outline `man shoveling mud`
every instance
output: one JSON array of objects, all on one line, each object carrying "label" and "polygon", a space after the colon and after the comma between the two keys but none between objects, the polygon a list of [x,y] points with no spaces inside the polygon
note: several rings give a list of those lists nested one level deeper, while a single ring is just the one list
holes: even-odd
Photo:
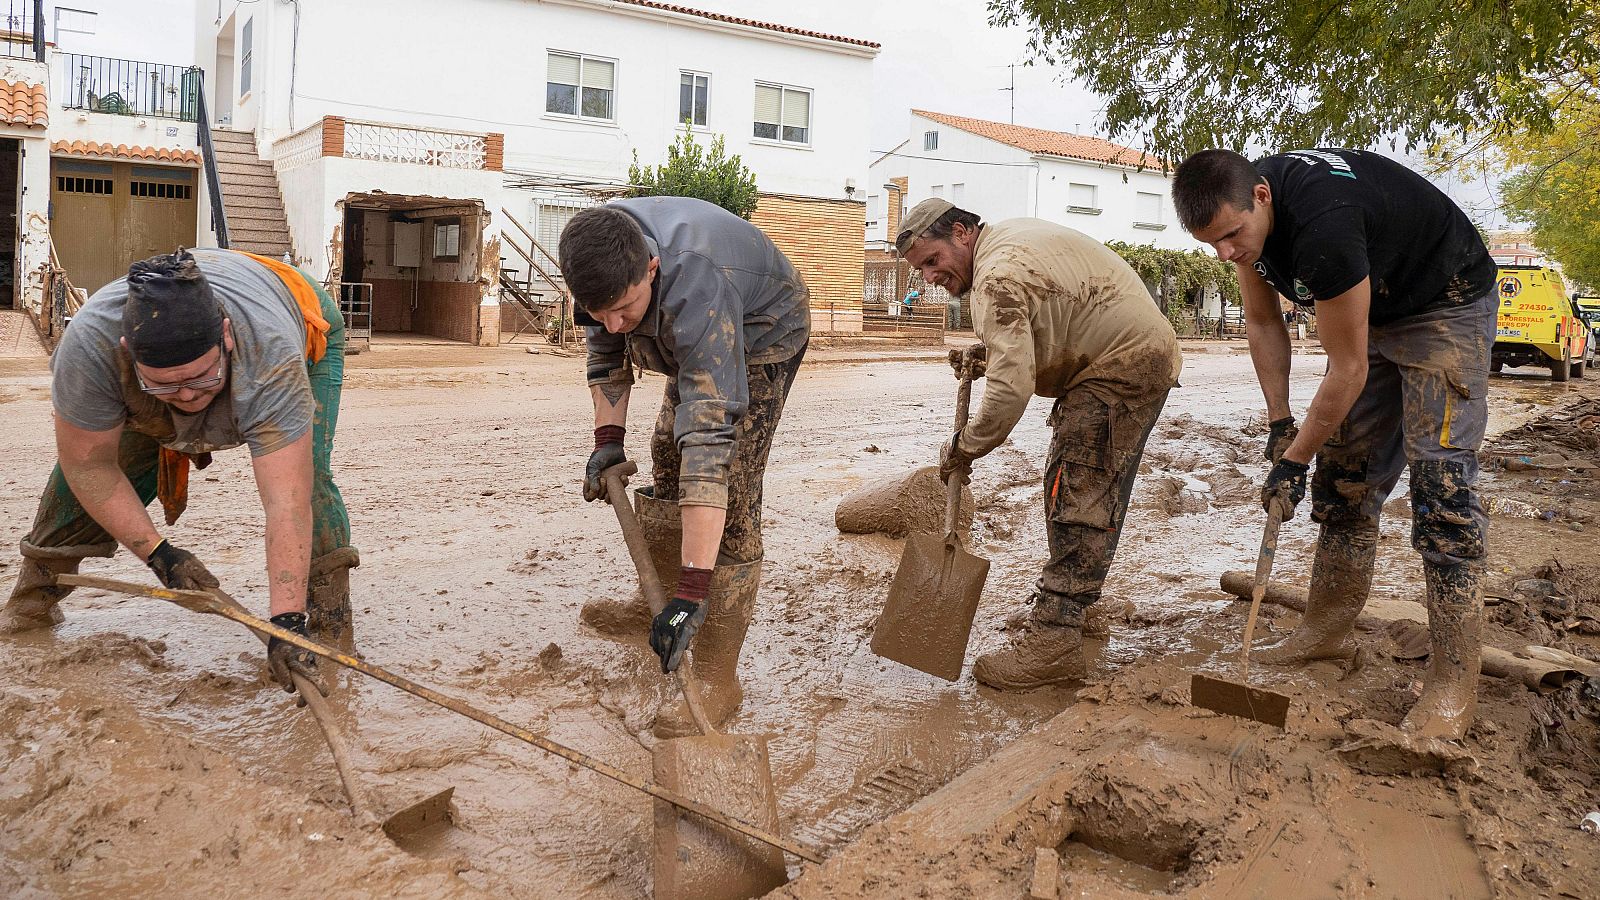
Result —
[{"label": "man shoveling mud", "polygon": [[[145,507],[159,495],[171,526],[186,506],[189,463],[207,466],[212,452],[248,444],[266,523],[265,545],[272,622],[305,635],[309,608],[313,630],[337,633],[349,621],[348,570],[358,559],[349,542],[349,518],[328,467],[343,375],[344,331],[338,307],[308,276],[281,262],[232,251],[196,249],[135,262],[127,275],[96,292],[72,321],[51,361],[58,463],[44,490],[32,530],[22,544],[23,566],[0,623],[6,633],[58,624],[64,618],[57,604],[72,588],[55,586],[56,575],[75,573],[84,557],[113,555],[119,543],[146,562],[164,586],[176,589],[212,589],[219,582],[195,556],[161,537]],[[275,641],[268,654],[274,679],[291,691],[289,668],[315,673],[314,657]]]},{"label": "man shoveling mud", "polygon": [[[1354,656],[1353,627],[1370,591],[1382,506],[1409,462],[1414,547],[1424,558],[1432,653],[1422,695],[1405,717],[1401,729],[1420,738],[1461,739],[1471,722],[1475,704],[1483,610],[1481,588],[1487,521],[1473,488],[1478,470],[1476,451],[1484,437],[1489,356],[1496,329],[1495,266],[1471,221],[1448,197],[1416,173],[1375,154],[1348,150],[1293,151],[1252,162],[1231,151],[1207,150],[1190,157],[1177,170],[1172,193],[1183,227],[1236,267],[1253,360],[1272,421],[1263,505],[1277,504],[1288,519],[1305,494],[1309,462],[1316,457],[1311,518],[1320,524],[1306,615],[1285,640],[1252,655],[1259,662],[1286,666]],[[1296,435],[1288,398],[1291,346],[1277,299],[1280,293],[1302,306],[1314,306],[1328,370]]]},{"label": "man shoveling mud", "polygon": [[1107,246],[1079,232],[1037,219],[1015,219],[985,226],[975,215],[936,198],[918,203],[907,215],[896,241],[898,251],[930,281],[957,295],[970,294],[976,335],[987,345],[987,381],[980,410],[944,448],[940,475],[964,477],[969,464],[1004,443],[1034,395],[1057,398],[1048,421],[1053,431],[1044,480],[1046,530],[1050,555],[1034,590],[1030,622],[1006,649],[979,656],[973,671],[979,682],[1004,690],[1022,690],[1085,677],[1087,669],[1081,646],[1085,613],[1098,599],[1113,557],[1146,440],[1182,367],[1175,333],[1137,274]]},{"label": "man shoveling mud", "polygon": [[[653,484],[638,491],[638,514],[660,578],[673,598],[650,625],[650,641],[666,673],[675,670],[697,632],[695,670],[705,684],[705,709],[714,725],[726,720],[743,701],[736,665],[754,609],[762,562],[761,507],[764,472],[772,439],[809,339],[808,290],[791,263],[756,226],[716,206],[695,199],[664,197],[618,201],[578,213],[564,230],[560,243],[560,267],[579,309],[590,317],[587,371],[596,413],[593,451],[586,467],[583,494],[588,501],[605,496],[599,473],[624,461],[623,440],[634,365],[670,377],[651,441]],[[583,620],[602,628],[623,628],[651,621],[643,594],[621,608],[604,600],[585,606]],[[684,701],[675,699],[658,716],[654,733],[665,738],[697,733]]]}]

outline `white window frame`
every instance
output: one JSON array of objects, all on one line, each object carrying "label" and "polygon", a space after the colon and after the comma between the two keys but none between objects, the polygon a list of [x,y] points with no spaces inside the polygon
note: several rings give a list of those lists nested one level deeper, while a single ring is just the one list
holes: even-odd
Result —
[{"label": "white window frame", "polygon": [[[1085,183],[1069,182],[1068,187],[1068,203],[1066,210],[1072,213],[1092,215],[1098,215],[1103,211],[1099,204],[1098,185]],[[1088,188],[1091,192],[1091,198],[1092,206],[1076,205],[1072,203],[1074,188]]]},{"label": "white window frame", "polygon": [[923,151],[937,151],[939,148],[939,132],[935,130],[923,132]]},{"label": "white window frame", "polygon": [[[460,248],[461,224],[459,220],[454,221],[435,221],[433,231],[433,260],[460,261]],[[444,242],[441,248],[441,238]]]},{"label": "white window frame", "polygon": [[[756,80],[755,88],[764,87],[780,89],[780,105],[777,123],[762,123],[755,120],[752,105],[752,128],[757,124],[776,124],[778,137],[772,138],[752,136],[751,143],[810,149],[814,141],[815,93],[811,88],[768,81]],[[783,114],[787,93],[806,93],[807,101],[806,141],[789,141],[783,137],[784,127]]]},{"label": "white window frame", "polygon": [[965,198],[965,182],[957,182],[950,185],[950,202],[958,208],[964,208],[963,205]]},{"label": "white window frame", "polygon": [[[620,62],[614,58],[555,48],[546,48],[546,99],[543,116],[571,121],[614,125],[617,121],[617,116],[620,91]],[[579,74],[575,97],[575,114],[549,110],[549,60],[554,56],[577,58],[579,62]],[[590,116],[583,114],[584,66],[591,61],[612,65],[612,80],[609,117]]]},{"label": "white window frame", "polygon": [[[1162,222],[1164,201],[1162,194],[1148,191],[1136,191],[1136,199],[1135,220],[1133,224],[1133,228],[1158,231],[1166,229],[1166,224]],[[1154,198],[1154,217],[1144,217],[1139,207],[1146,203],[1146,198]]]},{"label": "white window frame", "polygon": [[680,115],[675,124],[680,127],[685,123],[681,115],[682,111],[681,94],[683,77],[688,76],[697,79],[704,78],[706,84],[705,89],[706,95],[703,111],[706,122],[694,122],[692,115],[694,105],[693,96],[693,81],[691,85],[691,115],[689,121],[691,130],[709,131],[709,112],[712,77],[710,73],[691,69],[680,69],[679,74],[679,110]]},{"label": "white window frame", "polygon": [[54,28],[55,32],[54,43],[61,44],[60,37],[62,32],[92,35],[97,33],[97,11],[57,6],[54,11]]},{"label": "white window frame", "polygon": [[943,199],[945,186],[944,184],[931,185],[930,191],[930,195],[932,198]]},{"label": "white window frame", "polygon": [[253,17],[249,17],[241,28],[241,50],[239,54],[239,98],[243,99],[251,94],[253,74],[253,40],[254,36]]}]

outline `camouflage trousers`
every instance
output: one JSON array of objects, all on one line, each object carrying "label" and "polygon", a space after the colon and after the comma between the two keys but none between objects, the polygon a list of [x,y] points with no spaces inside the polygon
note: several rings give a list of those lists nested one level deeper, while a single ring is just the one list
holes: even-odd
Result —
[{"label": "camouflage trousers", "polygon": [[1368,375],[1365,388],[1338,429],[1318,454],[1311,488],[1313,520],[1335,528],[1377,529],[1382,507],[1409,463],[1413,514],[1412,545],[1429,564],[1449,566],[1484,557],[1488,522],[1475,489],[1478,473],[1477,451],[1485,436],[1490,352],[1496,336],[1496,296],[1492,290],[1470,303],[1420,314],[1370,329],[1368,344]]},{"label": "camouflage trousers", "polygon": [[[748,403],[746,411],[735,427],[735,450],[728,474],[727,516],[717,561],[718,565],[753,562],[763,557],[761,518],[764,474],[774,434],[806,349],[804,345],[790,360],[747,367]],[[667,387],[652,439],[653,497],[674,503],[679,497],[680,452],[673,432],[680,397],[674,380]]]},{"label": "camouflage trousers", "polygon": [[1087,608],[1099,600],[1104,581],[1112,563],[1146,443],[1169,392],[1142,396],[1135,406],[1122,399],[1107,400],[1103,394],[1079,386],[1056,401],[1048,422],[1053,430],[1044,480],[1045,519],[1049,556],[1036,585],[1034,618],[1052,624],[1081,628]]}]

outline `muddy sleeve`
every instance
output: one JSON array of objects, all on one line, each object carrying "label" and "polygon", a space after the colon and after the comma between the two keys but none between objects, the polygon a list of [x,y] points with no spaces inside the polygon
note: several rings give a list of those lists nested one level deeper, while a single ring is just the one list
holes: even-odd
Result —
[{"label": "muddy sleeve", "polygon": [[594,385],[604,383],[633,383],[633,373],[626,361],[626,335],[609,333],[604,327],[591,327],[586,330],[587,362],[587,385]]},{"label": "muddy sleeve", "polygon": [[975,329],[988,348],[988,360],[981,405],[961,433],[960,448],[975,458],[985,455],[1004,442],[1023,414],[1033,394],[1036,369],[1033,338],[1024,286],[1006,278],[996,278],[974,287]]},{"label": "muddy sleeve", "polygon": [[676,311],[670,328],[678,354],[677,388],[680,400],[675,413],[674,436],[680,451],[679,504],[727,508],[728,474],[734,458],[736,425],[744,416],[748,403],[741,301],[725,276],[709,261],[697,256],[689,259],[680,256],[680,270],[673,289],[679,296],[663,300],[667,307]]}]

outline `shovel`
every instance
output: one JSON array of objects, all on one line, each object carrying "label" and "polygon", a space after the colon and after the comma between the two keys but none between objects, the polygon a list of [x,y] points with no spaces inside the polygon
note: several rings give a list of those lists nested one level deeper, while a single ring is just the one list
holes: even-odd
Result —
[{"label": "shovel", "polygon": [[656,784],[645,781],[603,761],[560,744],[513,723],[361,659],[296,634],[222,603],[210,592],[164,589],[95,576],[57,575],[57,583],[96,588],[164,600],[194,612],[214,613],[244,625],[259,635],[276,638],[458,714],[504,734],[719,825],[793,855],[806,862],[820,864],[823,859],[807,847]]},{"label": "shovel", "polygon": [[1249,656],[1260,607],[1269,583],[1283,513],[1277,502],[1270,504],[1267,522],[1258,556],[1251,594],[1251,603],[1240,653],[1240,674],[1237,682],[1214,678],[1196,673],[1191,676],[1191,705],[1236,717],[1250,719],[1279,728],[1285,728],[1290,699],[1287,695],[1262,689],[1249,687]]},{"label": "shovel", "polygon": [[[298,696],[311,713],[330,749],[343,790],[355,820],[371,824],[371,811],[353,777],[347,747],[327,701],[318,687],[300,673],[291,673]],[[377,823],[391,840],[408,850],[408,840],[448,827],[452,821],[451,802],[454,789],[453,785],[393,813]],[[214,602],[214,606],[185,606],[193,611],[220,614],[238,621],[253,619],[243,606],[222,590],[214,588],[204,591]],[[153,597],[152,589],[94,576],[62,575],[57,578],[58,583],[97,588]],[[255,635],[265,643],[270,637],[257,630]]]},{"label": "shovel", "polygon": [[[771,775],[766,738],[719,734],[707,719],[687,654],[676,671],[677,680],[701,736],[661,740],[653,749],[653,774],[657,783],[776,833],[780,827],[776,794]],[[787,882],[783,854],[774,847],[708,827],[706,822],[681,815],[672,804],[657,802],[655,816],[654,895],[658,900],[711,897],[742,898],[763,895]],[[637,463],[628,461],[603,471],[601,475],[652,615],[659,614],[666,604],[664,591],[634,510],[627,500],[626,479],[638,471]]]},{"label": "shovel", "polygon": [[[960,677],[972,625],[990,565],[988,560],[968,552],[963,546],[958,527],[962,486],[971,468],[951,474],[946,486],[945,535],[912,534],[908,537],[883,610],[876,623],[870,645],[872,653],[953,682]],[[957,432],[966,425],[969,416],[973,371],[971,362],[961,367],[955,418]]]}]

